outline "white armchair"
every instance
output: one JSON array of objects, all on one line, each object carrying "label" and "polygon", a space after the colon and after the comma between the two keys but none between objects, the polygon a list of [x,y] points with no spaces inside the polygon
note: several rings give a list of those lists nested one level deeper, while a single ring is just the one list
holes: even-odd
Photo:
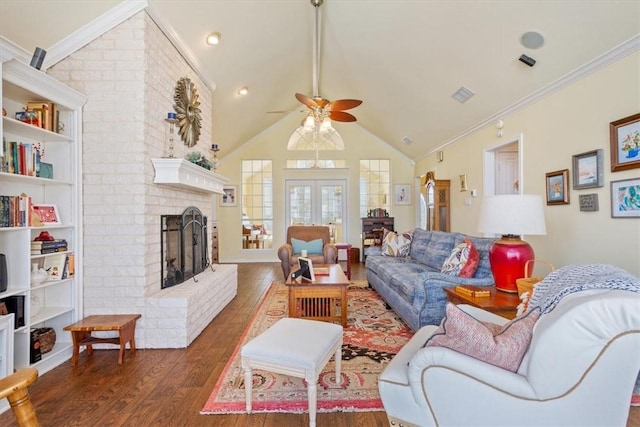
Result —
[{"label": "white armchair", "polygon": [[[517,372],[513,373],[447,348],[422,346],[438,327],[428,326],[422,327],[392,361],[379,378],[379,390],[391,426],[622,426],[626,425],[633,388],[640,369],[640,293],[618,290],[589,290],[568,295],[550,312],[541,316],[534,328],[532,341]],[[479,320],[502,324],[508,320],[469,305],[459,307]]]}]

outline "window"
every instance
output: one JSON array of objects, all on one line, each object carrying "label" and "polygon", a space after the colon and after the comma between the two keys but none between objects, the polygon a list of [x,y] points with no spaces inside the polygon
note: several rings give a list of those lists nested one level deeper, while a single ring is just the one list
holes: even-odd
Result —
[{"label": "window", "polygon": [[368,211],[375,208],[381,208],[387,210],[389,213],[391,188],[390,167],[390,160],[379,159],[373,160],[362,159],[360,162],[360,217],[367,217]]},{"label": "window", "polygon": [[272,160],[242,160],[242,239],[243,249],[272,249],[273,245],[272,239],[273,221],[273,195]]}]

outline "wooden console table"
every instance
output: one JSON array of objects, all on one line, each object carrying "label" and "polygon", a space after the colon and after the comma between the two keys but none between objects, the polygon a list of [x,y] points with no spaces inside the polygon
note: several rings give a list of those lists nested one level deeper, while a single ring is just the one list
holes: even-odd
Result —
[{"label": "wooden console table", "polygon": [[456,304],[466,304],[483,309],[508,319],[512,319],[516,317],[517,311],[517,307],[520,303],[520,299],[516,293],[508,293],[496,290],[495,286],[488,286],[487,288],[491,293],[490,297],[473,297],[456,292],[454,287],[448,287],[444,288],[449,302]]},{"label": "wooden console table", "polygon": [[[123,314],[121,315],[95,315],[89,316],[76,323],[65,327],[64,330],[71,332],[73,341],[73,353],[71,362],[72,366],[76,366],[78,361],[79,353],[79,347],[82,345],[86,346],[88,356],[93,355],[93,344],[114,344],[120,346],[119,353],[118,364],[122,364],[124,360],[124,355],[126,343],[129,342],[130,350],[130,354],[135,354],[135,327],[137,319],[142,316],[139,314]],[[91,333],[95,331],[118,331],[119,337],[107,338],[92,337]]]}]

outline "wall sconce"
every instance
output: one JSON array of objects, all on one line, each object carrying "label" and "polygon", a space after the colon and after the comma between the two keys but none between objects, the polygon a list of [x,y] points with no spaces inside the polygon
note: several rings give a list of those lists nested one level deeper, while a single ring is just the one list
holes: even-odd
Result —
[{"label": "wall sconce", "polygon": [[503,131],[504,123],[502,119],[498,120],[495,126],[497,130],[497,135],[498,137],[502,137],[503,135]]},{"label": "wall sconce", "polygon": [[444,158],[444,154],[442,150],[441,150],[437,152],[437,158],[438,162],[443,162]]}]

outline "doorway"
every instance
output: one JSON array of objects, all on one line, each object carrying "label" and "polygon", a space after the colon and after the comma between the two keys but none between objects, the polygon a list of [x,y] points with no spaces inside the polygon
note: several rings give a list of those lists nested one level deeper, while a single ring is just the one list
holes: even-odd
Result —
[{"label": "doorway", "polygon": [[347,218],[346,205],[347,196],[346,192],[347,186],[346,180],[285,180],[286,200],[286,225],[326,225],[330,227],[332,240],[336,242],[346,241],[345,219]]},{"label": "doorway", "polygon": [[523,186],[522,183],[522,135],[519,136],[503,143],[487,149],[484,154],[484,187],[483,192],[485,196],[507,194],[521,194]]}]

